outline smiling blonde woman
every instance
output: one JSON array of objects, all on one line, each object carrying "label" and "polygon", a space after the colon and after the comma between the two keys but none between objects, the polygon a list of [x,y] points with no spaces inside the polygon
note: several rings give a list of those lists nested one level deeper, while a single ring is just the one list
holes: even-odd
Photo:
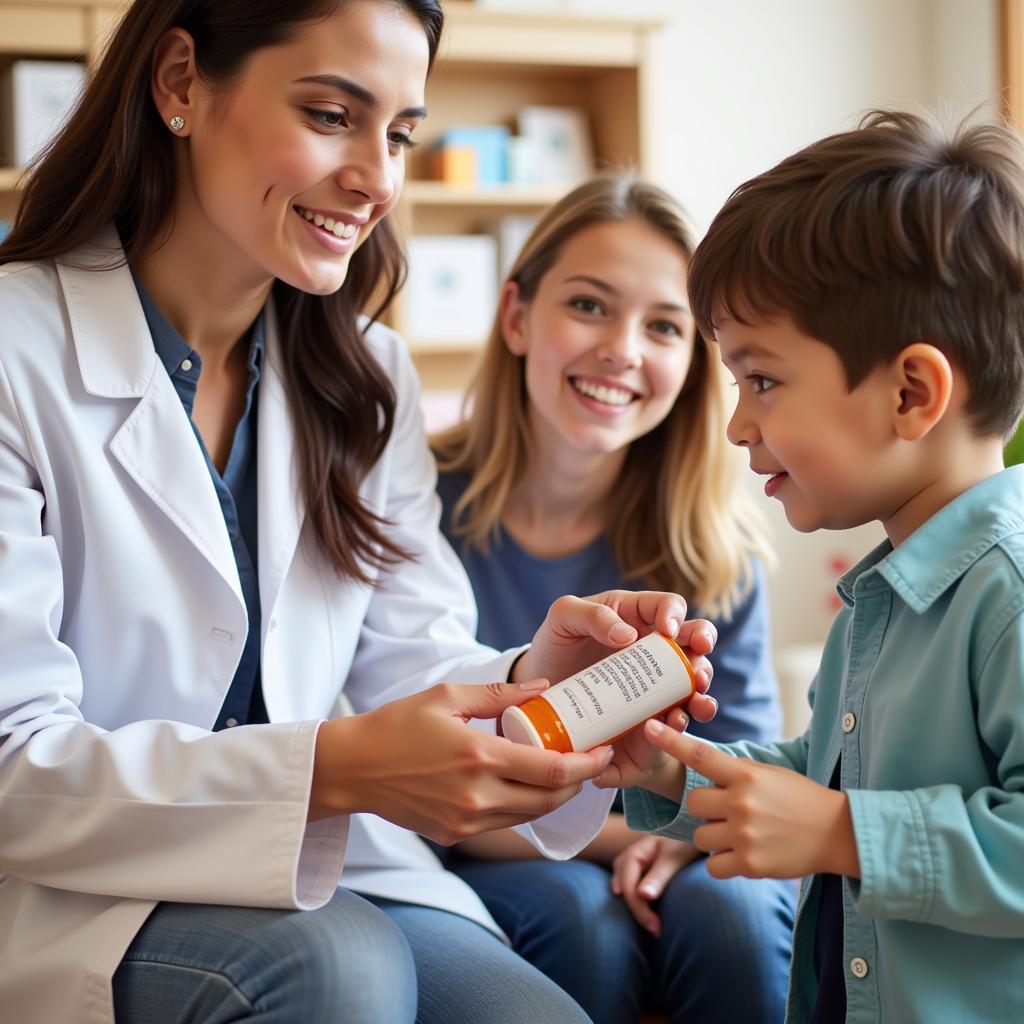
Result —
[{"label": "smiling blonde woman", "polygon": [[[696,330],[686,297],[686,275],[693,244],[678,205],[662,190],[629,176],[599,177],[568,194],[541,219],[509,274],[462,422],[432,440],[441,466],[442,526],[469,571],[480,611],[478,638],[501,647],[531,634],[553,594],[651,585],[680,591],[718,626],[714,691],[723,706],[714,721],[693,731],[709,738],[770,738],[780,726],[759,557],[765,554],[755,515],[738,489],[742,463],[724,434],[730,402],[718,354]],[[521,953],[572,994],[598,1024],[634,1020],[645,1005],[666,1007],[672,1021],[779,1021],[783,1017],[795,889],[787,883],[738,881],[727,887],[710,881],[692,845],[630,833],[617,813],[578,859],[561,865],[534,859],[532,846],[514,834],[494,833],[461,843],[448,865],[473,886]]]}]

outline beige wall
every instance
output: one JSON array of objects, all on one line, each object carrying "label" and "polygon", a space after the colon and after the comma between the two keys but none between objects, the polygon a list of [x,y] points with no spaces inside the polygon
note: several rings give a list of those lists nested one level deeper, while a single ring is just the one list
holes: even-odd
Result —
[{"label": "beige wall", "polygon": [[734,186],[821,135],[853,126],[860,113],[876,105],[899,105],[965,112],[993,101],[997,90],[996,0],[566,0],[566,8],[612,14],[626,10],[663,17],[665,26],[656,45],[656,86],[649,100],[662,130],[653,175],[683,201],[698,225],[705,227]]}]

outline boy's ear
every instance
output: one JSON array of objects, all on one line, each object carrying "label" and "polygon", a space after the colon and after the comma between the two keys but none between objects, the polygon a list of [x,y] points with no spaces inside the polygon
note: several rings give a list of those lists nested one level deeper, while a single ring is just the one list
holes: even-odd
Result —
[{"label": "boy's ear", "polygon": [[936,346],[923,342],[918,342],[905,347],[893,362],[892,369],[898,394],[894,400],[893,420],[897,435],[904,440],[912,441],[921,439],[931,431],[945,414],[951,401],[953,389],[953,369],[948,359]]},{"label": "boy's ear", "polygon": [[509,281],[503,286],[499,302],[499,322],[503,340],[506,346],[514,356],[524,356],[528,348],[526,329],[526,304],[522,301],[518,284],[513,281]]}]

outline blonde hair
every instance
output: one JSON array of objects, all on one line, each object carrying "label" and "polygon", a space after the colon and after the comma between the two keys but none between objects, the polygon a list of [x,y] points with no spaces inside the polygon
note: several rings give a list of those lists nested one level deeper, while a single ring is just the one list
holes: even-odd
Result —
[{"label": "blonde hair", "polygon": [[[739,490],[743,459],[725,438],[729,409],[724,369],[707,341],[698,333],[687,379],[668,416],[655,428],[630,444],[617,484],[609,496],[607,542],[624,575],[661,589],[677,591],[709,615],[728,615],[753,582],[753,556],[770,557],[756,509]],[[467,474],[470,482],[452,512],[453,531],[482,550],[496,534],[508,498],[527,469],[531,445],[523,358],[509,352],[497,315],[465,398],[463,421],[431,438],[441,471]],[[506,279],[517,284],[522,301],[529,303],[567,240],[594,224],[639,218],[683,251],[689,261],[695,247],[683,213],[667,192],[628,175],[606,175],[580,186],[549,209],[530,235]]]}]

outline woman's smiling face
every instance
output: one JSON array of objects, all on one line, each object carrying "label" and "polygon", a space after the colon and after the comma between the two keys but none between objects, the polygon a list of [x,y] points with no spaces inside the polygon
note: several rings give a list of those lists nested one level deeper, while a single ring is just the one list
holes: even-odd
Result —
[{"label": "woman's smiling face", "polygon": [[580,453],[606,454],[618,451],[656,427],[667,416],[683,387],[694,354],[695,328],[685,294],[687,260],[681,248],[638,217],[620,221],[608,221],[589,226],[567,240],[528,303],[507,294],[503,305],[503,330],[507,346],[526,360],[525,374],[534,434],[543,434],[546,444],[560,443]]},{"label": "woman's smiling face", "polygon": [[412,133],[425,114],[423,94],[429,63],[428,41],[422,24],[400,4],[381,0],[347,0],[328,18],[304,24],[288,42],[254,51],[236,80],[222,90],[207,90],[198,80],[193,90],[197,106],[188,126],[188,172],[199,209],[227,245],[265,274],[306,292],[329,295],[344,284],[352,254],[397,202],[405,176],[405,157]]}]

